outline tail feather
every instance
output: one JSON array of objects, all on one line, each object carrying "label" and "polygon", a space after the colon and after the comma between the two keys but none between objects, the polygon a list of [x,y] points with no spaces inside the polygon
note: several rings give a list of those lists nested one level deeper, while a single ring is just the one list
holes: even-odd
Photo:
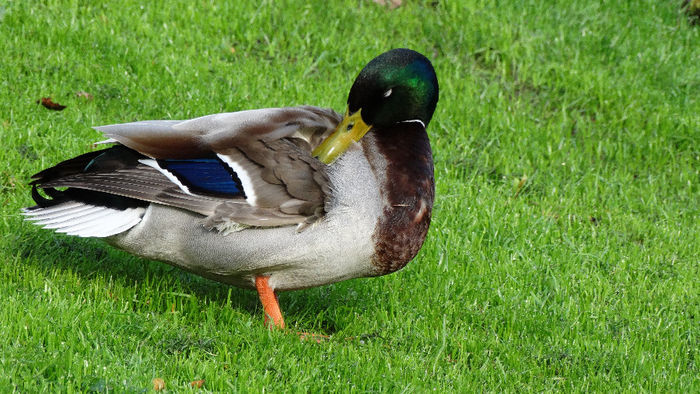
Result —
[{"label": "tail feather", "polygon": [[124,209],[117,209],[101,206],[97,206],[75,201],[67,201],[47,208],[37,207],[25,209],[23,213],[28,220],[47,229],[52,229],[58,232],[83,237],[108,237],[124,231],[134,226],[140,222],[146,210],[143,206]]},{"label": "tail feather", "polygon": [[131,198],[95,191],[71,187],[59,190],[50,184],[55,181],[89,171],[99,171],[123,168],[132,165],[136,165],[142,156],[123,147],[117,146],[100,151],[90,152],[62,162],[32,176],[32,197],[37,205],[23,210],[26,219],[37,225],[63,233],[84,237],[107,237],[127,230],[140,222],[148,203]]}]

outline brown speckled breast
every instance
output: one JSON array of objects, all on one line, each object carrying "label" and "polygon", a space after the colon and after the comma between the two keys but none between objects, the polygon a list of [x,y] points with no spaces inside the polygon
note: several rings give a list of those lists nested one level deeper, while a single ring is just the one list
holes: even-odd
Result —
[{"label": "brown speckled breast", "polygon": [[430,223],[434,197],[434,182],[432,154],[426,130],[420,122],[410,122],[396,125],[396,127],[373,130],[374,147],[371,162],[379,184],[384,203],[383,213],[378,222],[373,236],[375,243],[375,252],[372,261],[377,270],[377,275],[383,275],[399,270],[415,257],[424,242]]}]

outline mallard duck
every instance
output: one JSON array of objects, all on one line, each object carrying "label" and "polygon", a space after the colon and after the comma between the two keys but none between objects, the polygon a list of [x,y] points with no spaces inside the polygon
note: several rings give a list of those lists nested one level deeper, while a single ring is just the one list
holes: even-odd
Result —
[{"label": "mallard duck", "polygon": [[258,291],[269,327],[285,328],[276,292],[323,285],[353,278],[379,276],[399,270],[415,257],[424,242],[430,222],[434,196],[433,158],[426,129],[437,105],[439,91],[437,77],[429,59],[410,49],[393,49],[369,61],[351,86],[344,118],[332,110],[310,106],[260,109],[210,115],[184,121],[174,120],[144,121],[95,127],[107,137],[108,148],[83,154],[41,171],[32,177],[32,197],[37,205],[23,210],[27,218],[40,226],[71,235],[101,238],[110,244],[138,256],[163,261],[209,279]]}]

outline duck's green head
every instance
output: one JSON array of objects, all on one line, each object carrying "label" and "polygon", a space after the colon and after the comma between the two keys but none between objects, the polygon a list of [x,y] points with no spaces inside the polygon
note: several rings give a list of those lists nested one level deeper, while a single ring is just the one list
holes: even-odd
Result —
[{"label": "duck's green head", "polygon": [[427,126],[433,115],[438,99],[438,83],[436,75],[431,63],[426,57],[419,53],[408,49],[394,49],[380,55],[368,63],[357,77],[350,91],[348,99],[348,109],[350,114],[361,111],[362,119],[369,125],[380,127],[386,127],[398,122],[413,120],[419,120]]},{"label": "duck's green head", "polygon": [[401,122],[421,122],[426,128],[432,117],[438,100],[439,92],[437,77],[430,61],[424,55],[409,49],[394,49],[377,56],[365,66],[356,79],[350,91],[346,115],[335,131],[314,150],[314,155],[326,163],[330,163],[342,154],[354,141],[358,141],[371,129],[389,127]]}]

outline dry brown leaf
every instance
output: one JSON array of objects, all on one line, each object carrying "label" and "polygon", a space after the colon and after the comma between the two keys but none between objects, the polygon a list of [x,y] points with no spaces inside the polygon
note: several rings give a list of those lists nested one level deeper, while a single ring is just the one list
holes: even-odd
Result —
[{"label": "dry brown leaf", "polygon": [[372,0],[376,3],[383,6],[387,6],[388,5],[391,10],[395,9],[401,6],[402,4],[402,0]]},{"label": "dry brown leaf", "polygon": [[153,385],[153,389],[156,391],[160,391],[165,389],[165,383],[163,379],[161,378],[154,378],[152,381]]},{"label": "dry brown leaf", "polygon": [[326,335],[320,334],[301,332],[296,333],[299,335],[301,342],[310,340],[320,344],[324,341],[330,340],[330,337]]},{"label": "dry brown leaf", "polygon": [[84,98],[88,100],[92,100],[93,98],[93,96],[91,94],[84,91],[79,91],[75,93],[76,96],[80,98]]},{"label": "dry brown leaf", "polygon": [[201,388],[206,380],[202,379],[200,380],[192,381],[190,384],[191,387],[196,388]]},{"label": "dry brown leaf", "polygon": [[42,99],[36,102],[39,103],[43,106],[48,109],[60,111],[66,108],[66,106],[56,103],[52,101],[51,97],[43,97],[45,98],[40,98]]}]

